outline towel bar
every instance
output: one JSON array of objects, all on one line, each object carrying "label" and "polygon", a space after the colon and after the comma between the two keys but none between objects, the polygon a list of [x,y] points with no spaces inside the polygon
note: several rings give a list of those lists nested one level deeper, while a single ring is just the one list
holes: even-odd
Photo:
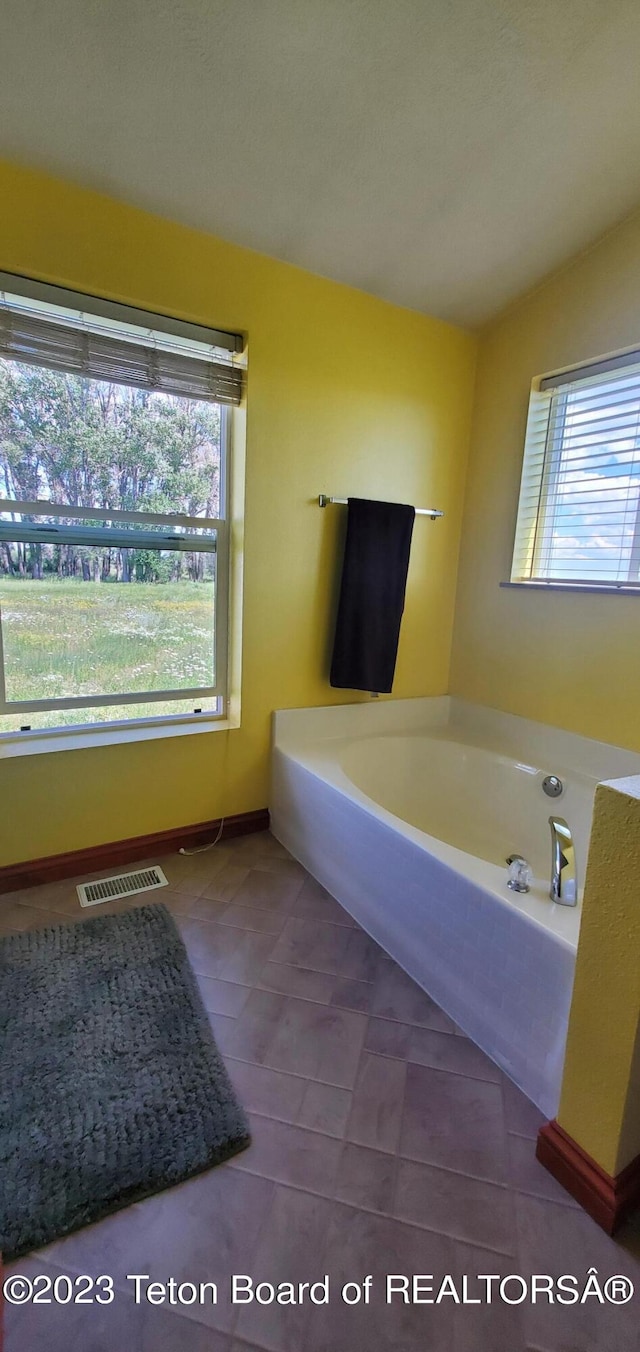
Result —
[{"label": "towel bar", "polygon": [[[322,509],[331,504],[347,505],[348,499],[346,498],[334,497],[321,493],[318,498],[318,504]],[[434,520],[444,516],[444,512],[436,509],[415,508],[416,515],[427,516]]]}]

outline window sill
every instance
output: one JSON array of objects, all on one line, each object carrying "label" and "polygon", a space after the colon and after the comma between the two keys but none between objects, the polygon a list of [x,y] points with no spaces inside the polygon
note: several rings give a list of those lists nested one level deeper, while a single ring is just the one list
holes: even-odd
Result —
[{"label": "window sill", "polygon": [[600,594],[631,596],[640,596],[640,586],[635,586],[608,584],[591,584],[533,581],[503,581],[499,583],[500,588],[536,591],[584,593],[591,595]]},{"label": "window sill", "polygon": [[60,751],[73,751],[97,747],[144,742],[188,735],[199,735],[230,730],[239,727],[239,723],[227,718],[220,717],[160,726],[151,726],[66,728],[59,731],[48,729],[26,733],[0,734],[0,760],[37,754],[49,754]]}]

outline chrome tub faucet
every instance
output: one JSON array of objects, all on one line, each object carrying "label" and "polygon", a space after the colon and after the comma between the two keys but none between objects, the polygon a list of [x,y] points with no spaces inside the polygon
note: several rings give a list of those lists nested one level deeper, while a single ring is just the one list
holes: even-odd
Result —
[{"label": "chrome tub faucet", "polygon": [[576,906],[578,899],[575,848],[570,828],[564,818],[552,816],[548,818],[552,840],[552,869],[550,899],[556,903],[568,906]]}]

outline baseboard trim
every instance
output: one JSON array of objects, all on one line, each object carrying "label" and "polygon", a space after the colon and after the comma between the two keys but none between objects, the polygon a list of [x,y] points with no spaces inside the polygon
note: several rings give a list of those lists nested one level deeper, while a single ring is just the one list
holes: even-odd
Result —
[{"label": "baseboard trim", "polygon": [[595,1221],[610,1235],[617,1230],[632,1210],[640,1205],[640,1154],[616,1176],[610,1175],[590,1156],[576,1142],[556,1121],[552,1120],[539,1130],[535,1156]]},{"label": "baseboard trim", "polygon": [[[220,819],[174,828],[160,832],[112,842],[83,849],[0,867],[0,894],[61,880],[65,878],[137,861],[153,854],[206,844],[215,838],[220,827]],[[222,839],[265,830],[269,828],[269,812],[267,807],[250,812],[236,814],[224,819]]]}]

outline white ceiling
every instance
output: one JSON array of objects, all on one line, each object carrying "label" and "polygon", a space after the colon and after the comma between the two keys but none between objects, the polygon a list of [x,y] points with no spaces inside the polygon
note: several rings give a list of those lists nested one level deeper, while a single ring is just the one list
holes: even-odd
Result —
[{"label": "white ceiling", "polygon": [[636,0],[224,0],[0,0],[0,154],[49,171],[402,304],[470,326],[480,324],[631,211],[640,201],[640,3]]}]

